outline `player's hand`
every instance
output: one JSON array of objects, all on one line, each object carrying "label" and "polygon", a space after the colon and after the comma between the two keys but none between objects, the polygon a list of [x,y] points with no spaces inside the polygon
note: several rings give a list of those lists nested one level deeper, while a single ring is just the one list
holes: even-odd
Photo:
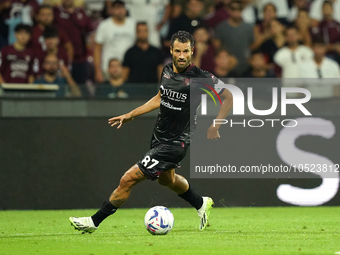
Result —
[{"label": "player's hand", "polygon": [[207,138],[211,140],[216,140],[220,138],[220,137],[219,133],[218,128],[212,126],[210,127],[209,128],[207,134]]},{"label": "player's hand", "polygon": [[125,114],[123,115],[111,118],[108,120],[108,124],[112,126],[111,127],[118,125],[117,129],[118,129],[124,124],[134,119],[128,114]]}]

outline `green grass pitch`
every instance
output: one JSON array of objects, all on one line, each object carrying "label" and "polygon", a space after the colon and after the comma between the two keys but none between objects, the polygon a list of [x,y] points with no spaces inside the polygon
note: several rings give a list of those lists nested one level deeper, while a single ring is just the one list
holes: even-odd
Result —
[{"label": "green grass pitch", "polygon": [[183,209],[170,208],[175,218],[175,227],[167,236],[152,236],[145,229],[143,220],[147,209],[119,209],[117,213],[106,220],[94,234],[82,234],[74,229],[68,221],[68,216],[89,216],[97,210],[66,210],[44,211],[0,211],[0,255],[53,254],[59,255],[66,254],[86,255],[145,254],[174,255],[192,254],[340,254],[340,207],[305,207],[274,207],[272,208],[214,208],[211,213],[211,225],[207,230],[202,232],[198,230],[199,220],[195,210],[187,208]]}]

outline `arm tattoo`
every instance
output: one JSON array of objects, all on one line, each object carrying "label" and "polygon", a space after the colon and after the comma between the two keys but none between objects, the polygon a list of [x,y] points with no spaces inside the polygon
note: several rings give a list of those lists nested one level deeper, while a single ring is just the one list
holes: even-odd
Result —
[{"label": "arm tattoo", "polygon": [[126,198],[122,198],[124,199],[115,199],[110,201],[112,205],[116,207],[120,207],[126,200]]},{"label": "arm tattoo", "polygon": [[140,169],[137,173],[136,171],[136,176],[141,177],[143,177],[144,174],[143,173]]}]

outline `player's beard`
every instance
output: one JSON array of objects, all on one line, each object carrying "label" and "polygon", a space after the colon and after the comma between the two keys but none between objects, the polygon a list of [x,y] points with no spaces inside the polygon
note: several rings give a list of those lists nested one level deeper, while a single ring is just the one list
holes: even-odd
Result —
[{"label": "player's beard", "polygon": [[191,62],[191,58],[188,59],[182,59],[183,62],[183,60],[186,62],[184,63],[179,63],[179,59],[176,59],[174,56],[173,58],[173,62],[177,70],[178,71],[180,72],[184,70],[189,66]]}]

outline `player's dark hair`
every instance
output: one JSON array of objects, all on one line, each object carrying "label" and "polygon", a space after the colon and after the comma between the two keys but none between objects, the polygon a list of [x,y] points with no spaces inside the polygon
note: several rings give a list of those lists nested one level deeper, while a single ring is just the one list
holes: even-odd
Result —
[{"label": "player's dark hair", "polygon": [[15,28],[15,32],[24,31],[25,31],[30,34],[32,34],[32,27],[26,24],[20,23],[22,24],[18,24]]},{"label": "player's dark hair", "polygon": [[273,8],[276,14],[277,12],[277,8],[275,4],[271,2],[271,3],[266,4],[263,8],[263,11],[264,13],[268,6],[269,8],[269,6],[273,7]]},{"label": "player's dark hair", "polygon": [[329,0],[325,0],[322,5],[322,7],[323,9],[325,5],[329,4],[333,10],[333,3]]},{"label": "player's dark hair", "polygon": [[121,61],[119,59],[115,58],[111,58],[108,63],[108,68],[110,66],[111,62],[116,61],[120,63],[121,65]]},{"label": "player's dark hair", "polygon": [[115,0],[117,1],[113,1],[111,4],[111,7],[116,7],[117,5],[125,7],[125,2],[120,0]]},{"label": "player's dark hair", "polygon": [[45,39],[48,38],[54,38],[59,37],[59,32],[57,28],[53,26],[49,26],[45,28],[42,34],[42,35]]},{"label": "player's dark hair", "polygon": [[53,7],[51,5],[45,4],[41,4],[43,5],[40,5],[36,13],[41,13],[39,12],[43,9],[51,9],[49,10],[53,11]]},{"label": "player's dark hair", "polygon": [[192,35],[188,32],[184,31],[178,31],[177,33],[173,34],[170,41],[171,43],[171,47],[173,47],[175,41],[177,40],[181,43],[185,43],[189,41],[192,49],[194,46],[194,39]]}]

